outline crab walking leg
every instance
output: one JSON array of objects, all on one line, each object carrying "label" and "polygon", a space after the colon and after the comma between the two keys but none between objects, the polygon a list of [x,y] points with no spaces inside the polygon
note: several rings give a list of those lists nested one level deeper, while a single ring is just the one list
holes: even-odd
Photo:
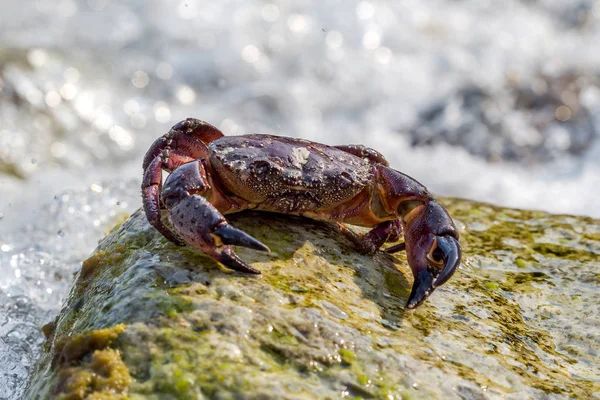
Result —
[{"label": "crab walking leg", "polygon": [[189,118],[174,125],[169,132],[159,138],[154,142],[146,153],[143,163],[143,169],[146,169],[153,159],[162,154],[164,150],[175,150],[192,158],[197,159],[208,156],[208,151],[205,145],[223,136],[223,133],[213,126],[205,122],[193,118]]},{"label": "crab walking leg", "polygon": [[339,229],[346,237],[349,240],[354,244],[356,249],[361,253],[366,254],[374,254],[386,241],[397,241],[403,231],[399,220],[386,221],[379,224],[367,233],[361,236],[339,223],[337,223]]},{"label": "crab walking leg", "polygon": [[391,254],[403,251],[406,249],[406,242],[405,244],[404,242],[397,245],[389,247],[384,250],[386,253]]},{"label": "crab walking leg", "polygon": [[[161,220],[159,195],[162,189],[162,170],[165,166],[161,156],[157,156],[146,169],[144,174],[142,186],[143,207],[147,218],[150,224],[158,230],[165,238],[178,245],[182,246],[186,244],[166,227]],[[178,164],[178,162],[170,158],[171,162]]]},{"label": "crab walking leg", "polygon": [[332,146],[343,151],[361,158],[365,158],[372,162],[372,163],[379,164],[386,166],[390,166],[388,162],[382,154],[375,150],[367,147],[363,145],[352,144],[350,145],[340,145]]},{"label": "crab walking leg", "polygon": [[194,118],[188,118],[179,122],[173,126],[173,130],[182,132],[201,141],[205,144],[209,143],[224,136],[224,135],[219,129],[204,121]]}]

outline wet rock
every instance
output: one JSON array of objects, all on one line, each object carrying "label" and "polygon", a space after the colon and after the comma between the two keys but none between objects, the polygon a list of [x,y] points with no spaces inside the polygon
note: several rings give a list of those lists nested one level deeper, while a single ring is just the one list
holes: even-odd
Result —
[{"label": "wet rock", "polygon": [[508,73],[505,85],[501,88],[486,87],[474,82],[461,85],[440,101],[433,104],[421,112],[418,120],[407,132],[414,146],[430,145],[443,142],[462,147],[473,154],[492,161],[507,160],[530,164],[550,161],[566,154],[583,155],[599,137],[600,127],[595,111],[600,104],[600,74],[596,72],[570,70],[552,74],[540,72],[531,77],[522,77],[515,73]]},{"label": "wet rock", "polygon": [[465,262],[460,271],[422,306],[409,312],[405,307],[412,279],[404,255],[392,256],[381,252],[373,257],[359,255],[330,225],[299,218],[262,213],[245,213],[231,216],[230,221],[267,244],[274,251],[269,255],[239,248],[239,255],[264,273],[256,277],[225,270],[202,253],[168,244],[147,222],[141,210],[113,230],[82,266],[65,307],[57,319],[44,330],[48,338],[45,353],[29,385],[26,398],[135,398],[286,398],[466,398],[470,399],[587,398],[600,395],[600,357],[596,348],[600,340],[600,223],[592,219],[499,208],[461,200],[444,200],[461,230]]}]

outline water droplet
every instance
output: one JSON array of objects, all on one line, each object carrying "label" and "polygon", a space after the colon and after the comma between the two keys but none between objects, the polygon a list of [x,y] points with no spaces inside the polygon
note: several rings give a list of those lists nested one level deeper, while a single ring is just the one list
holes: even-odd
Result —
[{"label": "water droplet", "polygon": [[356,8],[356,13],[358,18],[364,20],[370,19],[373,16],[374,12],[374,8],[372,4],[368,2],[364,1],[358,4]]},{"label": "water droplet", "polygon": [[297,14],[293,14],[288,18],[287,22],[289,29],[293,32],[299,33],[303,31],[304,31],[307,26],[306,18],[302,15]]},{"label": "water droplet", "polygon": [[46,94],[45,99],[45,101],[48,107],[53,108],[58,107],[60,104],[62,100],[61,96],[58,92],[54,91],[50,91]]},{"label": "water droplet", "polygon": [[274,4],[267,4],[263,6],[261,11],[261,15],[265,21],[272,22],[276,21],[279,16],[279,8]]},{"label": "water droplet", "polygon": [[182,104],[189,104],[193,102],[195,100],[196,96],[195,91],[190,87],[185,85],[178,88],[176,94],[177,97]]},{"label": "water droplet", "polygon": [[173,69],[170,63],[162,62],[157,65],[157,66],[155,70],[156,74],[159,78],[163,80],[167,80],[171,78],[173,75]]},{"label": "water droplet", "polygon": [[379,47],[381,42],[381,36],[379,32],[373,31],[367,31],[363,37],[362,43],[364,47],[371,50],[375,49]]},{"label": "water droplet", "polygon": [[260,55],[260,51],[256,46],[252,45],[248,45],[246,46],[245,46],[242,52],[242,57],[245,61],[249,63],[253,63],[257,61],[259,59]]},{"label": "water droplet", "polygon": [[158,102],[155,106],[154,109],[154,113],[156,121],[163,123],[168,122],[171,117],[171,112],[167,104],[162,102]]},{"label": "water droplet", "polygon": [[32,66],[36,67],[40,67],[44,65],[48,61],[49,57],[48,53],[44,50],[40,49],[34,49],[28,52],[27,56],[28,60]]},{"label": "water droplet", "polygon": [[137,88],[143,88],[147,86],[149,82],[149,78],[148,74],[144,71],[139,70],[134,73],[131,81],[133,85]]}]

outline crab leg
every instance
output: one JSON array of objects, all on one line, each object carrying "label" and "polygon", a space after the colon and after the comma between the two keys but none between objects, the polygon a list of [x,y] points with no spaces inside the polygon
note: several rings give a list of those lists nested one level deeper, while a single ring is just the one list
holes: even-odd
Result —
[{"label": "crab leg", "polygon": [[454,273],[460,264],[461,256],[461,251],[458,239],[458,232],[446,210],[432,198],[421,206],[415,208],[415,214],[407,224],[405,234],[405,238],[407,259],[413,273],[414,281],[407,307],[414,308],[424,301],[435,289],[445,283]]},{"label": "crab leg", "polygon": [[404,251],[406,248],[406,243],[404,242],[397,245],[389,247],[384,250],[387,253],[392,254],[398,252]]},{"label": "crab leg", "polygon": [[367,147],[363,145],[352,144],[350,145],[340,145],[332,146],[338,149],[361,158],[365,158],[373,163],[377,164],[381,164],[385,166],[389,166],[388,162],[382,154],[375,150]]},{"label": "crab leg", "polygon": [[192,160],[178,154],[171,154],[169,158],[165,161],[160,155],[155,157],[145,171],[142,184],[143,207],[149,223],[159,231],[165,238],[178,245],[182,246],[186,244],[166,227],[161,220],[159,195],[162,189],[162,168],[172,170],[184,163]]},{"label": "crab leg", "polygon": [[144,158],[143,165],[143,169],[146,169],[153,160],[158,156],[162,154],[164,150],[177,149],[180,153],[185,154],[194,159],[207,156],[206,144],[223,136],[223,133],[213,126],[203,121],[192,118],[188,118],[173,126],[170,131],[158,139],[151,145]]},{"label": "crab leg", "polygon": [[420,183],[404,174],[383,166],[378,166],[378,184],[381,189],[380,200],[384,203],[387,210],[396,210],[397,214],[402,222],[405,241],[403,245],[393,246],[385,251],[390,252],[406,250],[407,259],[412,271],[414,278],[413,286],[407,304],[407,308],[414,308],[424,301],[435,289],[447,281],[454,273],[460,264],[461,256],[458,231],[448,213],[431,195]]},{"label": "crab leg", "polygon": [[143,206],[150,224],[154,227],[169,240],[178,245],[182,246],[186,244],[172,232],[162,223],[160,211],[161,207],[160,196],[162,188],[162,169],[171,172],[184,164],[199,158],[207,156],[208,152],[205,144],[223,135],[219,130],[211,125],[192,118],[189,118],[175,125],[167,134],[156,140],[147,152],[143,161],[144,175],[142,185]]},{"label": "crab leg", "polygon": [[358,251],[364,254],[374,254],[386,241],[397,241],[403,231],[399,220],[392,220],[390,221],[386,221],[379,224],[367,233],[361,236],[339,223],[337,223],[340,230],[355,246]]}]

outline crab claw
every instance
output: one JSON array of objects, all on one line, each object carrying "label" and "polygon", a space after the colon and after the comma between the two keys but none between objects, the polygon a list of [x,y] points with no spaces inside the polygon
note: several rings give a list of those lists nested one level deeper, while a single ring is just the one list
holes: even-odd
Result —
[{"label": "crab claw", "polygon": [[256,250],[270,252],[270,249],[264,244],[248,234],[225,223],[213,231],[212,234],[218,236],[225,245],[236,245],[245,247]]},{"label": "crab claw", "polygon": [[458,240],[451,236],[441,236],[437,238],[437,249],[433,252],[439,251],[437,257],[440,257],[443,267],[433,284],[434,289],[435,288],[445,283],[454,273],[460,263],[461,257],[461,249]]},{"label": "crab claw", "polygon": [[432,236],[421,242],[426,246],[417,245],[416,249],[407,250],[414,277],[414,281],[407,305],[408,308],[414,308],[420,304],[432,293],[434,289],[440,286],[444,283],[453,275],[460,263],[461,256],[461,252],[458,240],[449,235],[437,236]]},{"label": "crab claw", "polygon": [[173,201],[169,214],[169,220],[174,228],[187,244],[200,250],[231,269],[242,272],[256,274],[260,274],[260,271],[253,268],[243,261],[232,249],[230,245],[237,245],[259,250],[269,251],[268,247],[248,234],[229,225],[220,212],[201,195],[189,195],[182,198],[174,197],[174,201],[167,198],[167,203]]},{"label": "crab claw", "polygon": [[408,261],[414,277],[414,281],[407,305],[408,308],[415,308],[420,304],[438,287],[445,283],[454,273],[460,264],[461,256],[461,251],[457,232],[451,219],[445,210],[435,200],[430,200],[407,225],[406,236],[406,249]]}]

